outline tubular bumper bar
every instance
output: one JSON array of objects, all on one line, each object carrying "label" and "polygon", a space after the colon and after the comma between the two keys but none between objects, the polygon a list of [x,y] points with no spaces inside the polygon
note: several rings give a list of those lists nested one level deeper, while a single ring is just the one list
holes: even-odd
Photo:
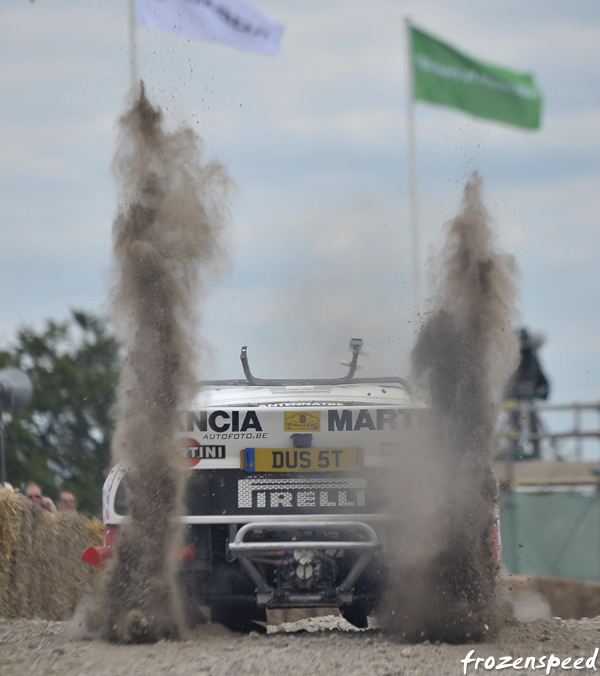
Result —
[{"label": "tubular bumper bar", "polygon": [[[276,551],[301,549],[334,550],[348,550],[362,552],[342,582],[335,588],[334,597],[342,603],[350,603],[352,599],[352,587],[380,547],[377,535],[371,526],[363,522],[339,521],[302,521],[281,523],[267,522],[254,522],[246,524],[238,531],[234,540],[228,546],[229,550],[234,553],[257,587],[257,603],[266,605],[275,598],[276,590],[270,586],[251,560],[251,556]],[[364,540],[301,540],[286,539],[265,542],[245,541],[246,536],[261,531],[289,531],[292,530],[311,530],[315,531],[350,530],[360,533]],[[317,594],[290,594],[285,602],[308,602],[317,604],[331,600]]]}]

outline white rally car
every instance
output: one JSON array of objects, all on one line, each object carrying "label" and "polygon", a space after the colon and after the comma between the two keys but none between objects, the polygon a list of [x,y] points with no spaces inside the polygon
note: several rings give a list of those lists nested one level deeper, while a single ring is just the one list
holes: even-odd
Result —
[{"label": "white rally car", "polygon": [[[190,410],[184,414],[180,437],[187,476],[185,500],[186,545],[182,551],[182,577],[193,618],[195,609],[210,607],[213,620],[240,631],[256,628],[254,621],[265,621],[267,608],[304,607],[338,607],[345,618],[358,627],[367,627],[367,616],[383,601],[390,567],[389,516],[381,483],[391,455],[399,451],[404,433],[426,413],[424,406],[411,395],[410,388],[402,378],[354,378],[362,340],[351,340],[352,359],[347,376],[338,379],[306,380],[265,380],[252,376],[244,347],[241,357],[246,379],[237,381],[214,381],[204,383]],[[104,492],[105,547],[89,549],[84,558],[99,565],[108,554],[127,512],[123,468],[116,467],[106,481]]]}]

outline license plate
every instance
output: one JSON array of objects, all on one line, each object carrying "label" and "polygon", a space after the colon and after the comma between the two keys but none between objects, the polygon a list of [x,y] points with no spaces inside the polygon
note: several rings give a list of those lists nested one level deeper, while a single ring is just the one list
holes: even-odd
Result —
[{"label": "license plate", "polygon": [[278,448],[247,448],[241,451],[241,468],[247,472],[328,472],[349,471],[362,468],[362,448],[320,448],[300,449]]}]

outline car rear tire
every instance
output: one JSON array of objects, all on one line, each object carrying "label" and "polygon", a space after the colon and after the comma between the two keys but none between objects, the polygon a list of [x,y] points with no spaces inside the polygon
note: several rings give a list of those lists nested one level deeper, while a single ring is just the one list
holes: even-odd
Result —
[{"label": "car rear tire", "polygon": [[353,604],[351,605],[340,607],[340,612],[343,618],[351,624],[360,629],[368,628],[368,613],[366,608],[360,604]]}]

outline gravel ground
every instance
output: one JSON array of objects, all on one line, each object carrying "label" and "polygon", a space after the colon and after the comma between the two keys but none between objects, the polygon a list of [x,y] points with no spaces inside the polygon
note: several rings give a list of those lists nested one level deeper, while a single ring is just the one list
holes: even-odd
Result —
[{"label": "gravel ground", "polygon": [[[0,620],[0,672],[2,676],[59,674],[63,676],[132,674],[182,676],[193,674],[279,676],[283,674],[308,675],[438,676],[451,676],[465,673],[461,661],[473,649],[473,657],[494,658],[497,666],[499,656],[534,657],[556,655],[562,659],[583,657],[588,659],[600,643],[600,618],[577,620],[538,620],[524,625],[513,620],[505,622],[495,640],[472,645],[422,644],[410,645],[395,641],[375,628],[358,631],[339,617],[328,616],[268,627],[268,634],[237,635],[218,625],[205,625],[181,642],[161,642],[150,645],[116,645],[97,640],[83,640],[74,637],[73,627],[68,623],[37,620]],[[546,668],[526,669],[487,669],[480,663],[476,673],[469,664],[467,674],[546,674]],[[593,669],[565,670],[556,666],[550,674],[597,673]]]}]

